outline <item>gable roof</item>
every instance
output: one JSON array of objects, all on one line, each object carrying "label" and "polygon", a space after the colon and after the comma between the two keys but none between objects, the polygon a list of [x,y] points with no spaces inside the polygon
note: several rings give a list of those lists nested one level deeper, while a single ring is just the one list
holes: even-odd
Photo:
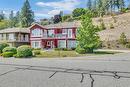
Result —
[{"label": "gable roof", "polygon": [[24,33],[30,33],[30,30],[27,28],[8,28],[6,29],[0,30],[0,33],[19,33],[17,32]]}]

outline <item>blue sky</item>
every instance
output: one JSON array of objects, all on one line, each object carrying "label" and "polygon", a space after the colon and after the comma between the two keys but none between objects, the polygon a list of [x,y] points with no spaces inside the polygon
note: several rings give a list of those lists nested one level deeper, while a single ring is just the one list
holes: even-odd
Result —
[{"label": "blue sky", "polygon": [[[64,11],[65,14],[67,14],[71,13],[73,9],[80,7],[86,7],[86,2],[88,1],[84,0],[29,0],[32,10],[35,12],[35,18],[37,19],[44,18],[48,18],[58,13],[59,13],[60,10]],[[11,10],[15,10],[13,11],[15,12],[21,9],[21,7],[22,7],[25,0],[0,0],[0,10],[4,10],[4,12],[7,16],[9,14]]]}]

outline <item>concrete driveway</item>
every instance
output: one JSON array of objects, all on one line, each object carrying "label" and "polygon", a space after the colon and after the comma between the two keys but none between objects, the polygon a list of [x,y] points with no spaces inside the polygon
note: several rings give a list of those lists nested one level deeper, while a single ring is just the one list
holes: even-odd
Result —
[{"label": "concrete driveway", "polygon": [[61,58],[53,59],[15,59],[13,58],[9,59],[5,59],[1,58],[0,61],[0,87],[130,87],[130,53],[123,53],[119,54],[111,55],[95,56],[91,56],[79,58],[73,58],[59,59]]}]

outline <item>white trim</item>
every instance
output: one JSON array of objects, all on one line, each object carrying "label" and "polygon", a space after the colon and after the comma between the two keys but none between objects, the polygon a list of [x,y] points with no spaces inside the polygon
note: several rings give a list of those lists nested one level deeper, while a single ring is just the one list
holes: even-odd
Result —
[{"label": "white trim", "polygon": [[31,41],[31,47],[34,48],[41,48],[41,41]]},{"label": "white trim", "polygon": [[58,48],[66,48],[66,40],[58,40]]}]

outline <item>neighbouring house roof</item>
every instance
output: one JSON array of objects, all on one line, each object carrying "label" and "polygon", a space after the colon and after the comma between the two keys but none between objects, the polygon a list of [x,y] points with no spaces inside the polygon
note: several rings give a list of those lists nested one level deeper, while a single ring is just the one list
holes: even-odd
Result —
[{"label": "neighbouring house roof", "polygon": [[8,28],[6,29],[0,30],[0,33],[19,33],[17,32],[24,33],[30,33],[30,30],[27,28]]},{"label": "neighbouring house roof", "polygon": [[52,24],[44,26],[44,27],[48,29],[55,28],[67,28],[80,27],[81,24],[80,21],[76,21],[72,22],[65,22],[56,24]]},{"label": "neighbouring house roof", "polygon": [[33,26],[37,25],[43,28],[48,29],[62,28],[69,28],[80,27],[81,24],[80,21],[75,21],[71,22],[66,22],[54,24],[51,24],[43,26],[39,24],[35,23],[30,27],[30,30]]}]

